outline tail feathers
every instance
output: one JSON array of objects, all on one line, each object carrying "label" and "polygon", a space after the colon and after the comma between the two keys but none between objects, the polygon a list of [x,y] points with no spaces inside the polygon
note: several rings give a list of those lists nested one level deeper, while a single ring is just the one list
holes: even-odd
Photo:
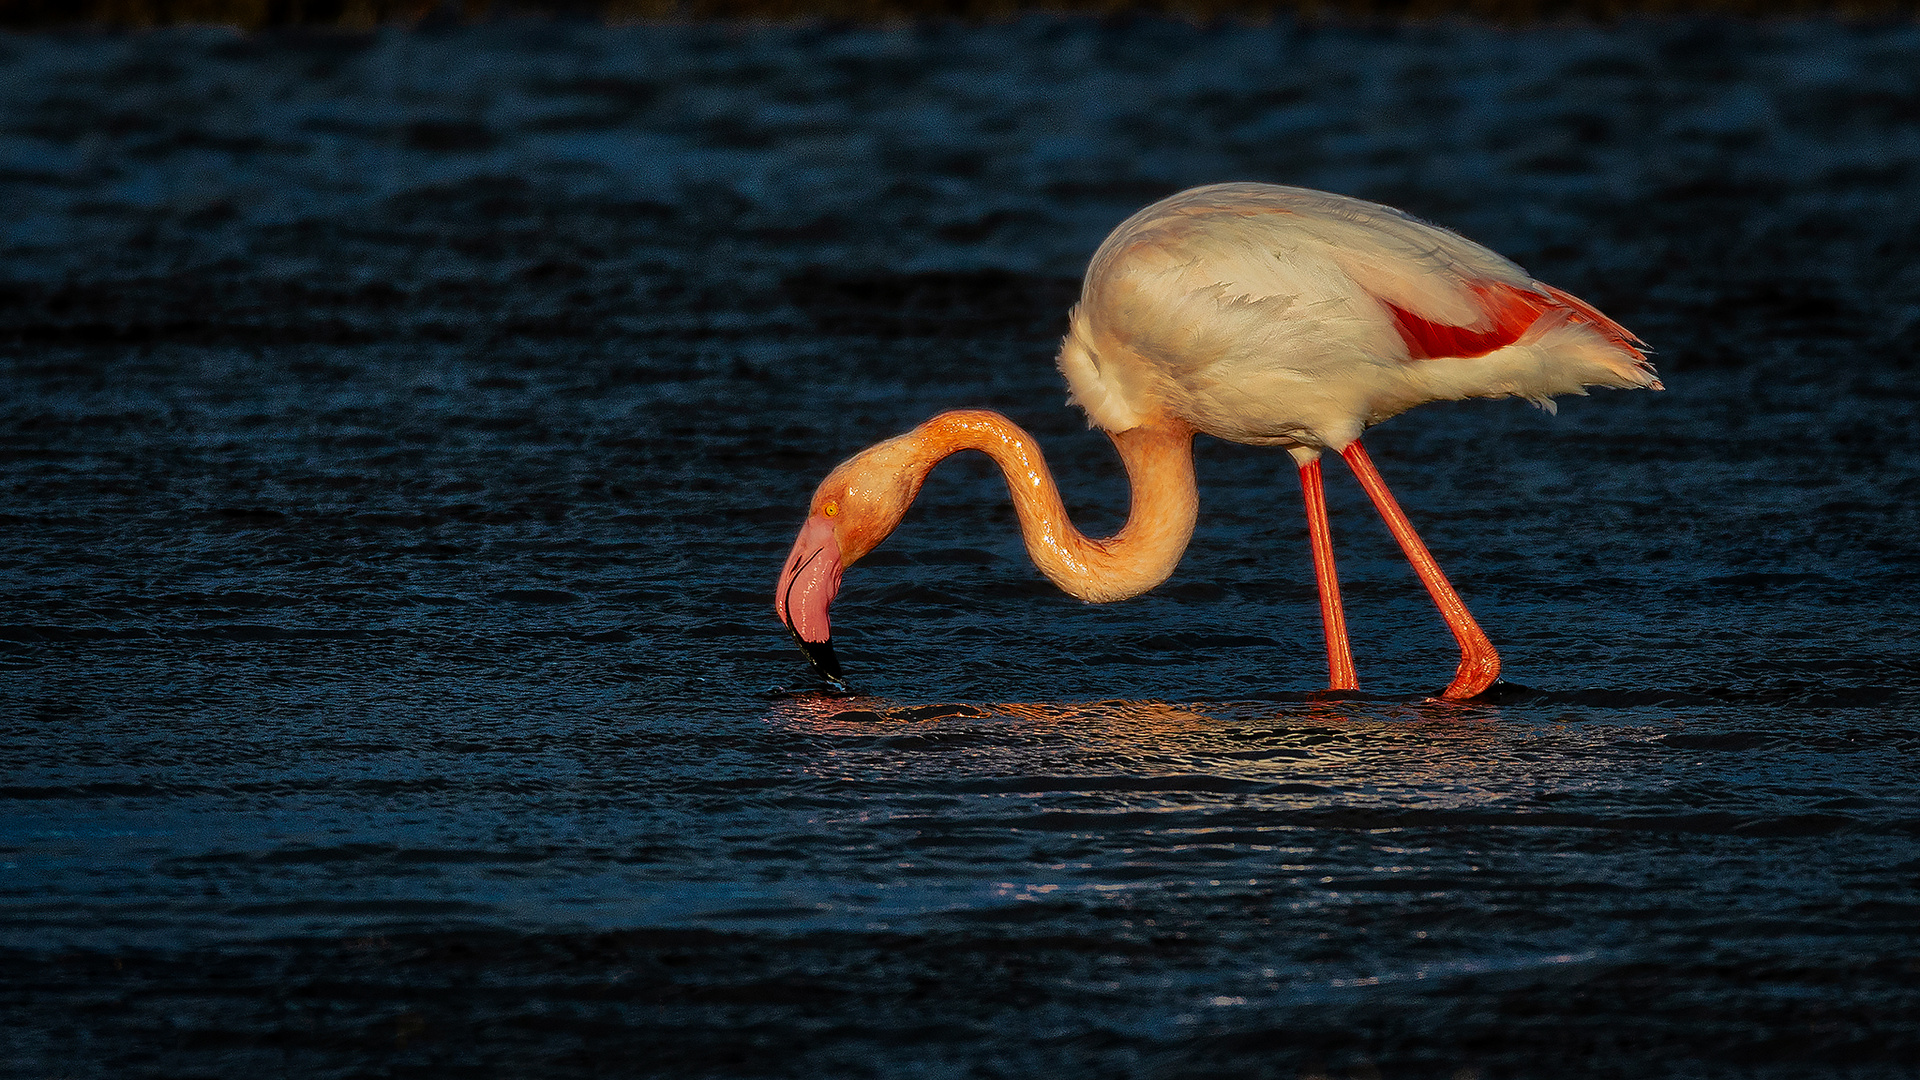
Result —
[{"label": "tail feathers", "polygon": [[1558,313],[1546,314],[1516,347],[1533,354],[1536,374],[1522,395],[1552,412],[1551,395],[1568,393],[1585,394],[1585,387],[1598,386],[1622,389],[1665,389],[1636,338],[1630,343],[1619,338],[1627,333],[1609,320],[1603,323],[1580,317],[1579,313]]},{"label": "tail feathers", "polygon": [[1652,370],[1650,365],[1645,365],[1647,347],[1645,342],[1622,326],[1579,298],[1565,291],[1544,283],[1539,283],[1549,296],[1576,315],[1578,321],[1589,323],[1616,345],[1633,355],[1635,359],[1642,362],[1648,372]]}]

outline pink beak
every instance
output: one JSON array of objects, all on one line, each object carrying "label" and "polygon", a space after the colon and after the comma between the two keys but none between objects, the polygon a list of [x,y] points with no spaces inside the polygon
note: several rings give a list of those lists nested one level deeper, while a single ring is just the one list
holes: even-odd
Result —
[{"label": "pink beak", "polygon": [[829,608],[840,588],[843,569],[841,550],[830,519],[817,513],[804,524],[777,583],[774,607],[778,617],[787,626],[810,663],[829,682],[844,689],[845,683],[831,645]]}]

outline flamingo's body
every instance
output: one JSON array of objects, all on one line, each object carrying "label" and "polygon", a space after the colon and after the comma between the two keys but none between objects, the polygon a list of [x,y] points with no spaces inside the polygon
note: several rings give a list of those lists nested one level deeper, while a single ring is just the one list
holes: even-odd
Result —
[{"label": "flamingo's body", "polygon": [[1429,400],[1520,396],[1552,409],[1551,397],[1595,386],[1661,388],[1637,338],[1589,305],[1540,281],[1480,245],[1380,205],[1317,191],[1257,184],[1225,184],[1192,189],[1145,208],[1116,229],[1095,253],[1058,360],[1075,402],[1114,440],[1132,480],[1133,506],[1126,527],[1107,541],[1089,540],[1073,528],[1032,438],[997,413],[952,412],[850,458],[821,484],[779,584],[775,609],[822,672],[838,682],[826,615],[842,570],[893,531],[934,463],[963,448],[987,451],[1006,473],[1029,551],[1041,570],[1070,594],[1098,602],[1144,593],[1170,576],[1191,535],[1198,511],[1190,439],[1196,431],[1237,442],[1286,447],[1300,469],[1326,629],[1332,690],[1357,689],[1339,598],[1318,462],[1323,450],[1342,454],[1367,489],[1461,643],[1462,663],[1445,697],[1474,697],[1498,678],[1498,656],[1398,509],[1358,441],[1365,428]]}]

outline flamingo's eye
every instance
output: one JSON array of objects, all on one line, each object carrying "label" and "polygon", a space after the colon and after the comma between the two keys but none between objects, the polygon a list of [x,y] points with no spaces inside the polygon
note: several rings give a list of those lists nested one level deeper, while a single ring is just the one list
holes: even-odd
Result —
[{"label": "flamingo's eye", "polygon": [[823,505],[821,511],[823,515],[830,518],[836,516],[839,511],[839,506],[837,502],[830,500]]}]

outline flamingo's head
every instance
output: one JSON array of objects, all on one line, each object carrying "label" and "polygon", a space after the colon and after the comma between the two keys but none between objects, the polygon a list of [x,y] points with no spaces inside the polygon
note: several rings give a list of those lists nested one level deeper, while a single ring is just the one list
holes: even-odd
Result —
[{"label": "flamingo's head", "polygon": [[910,434],[874,446],[838,465],[814,492],[806,520],[778,579],[774,608],[814,668],[833,685],[844,688],[845,682],[832,648],[829,609],[840,588],[843,571],[883,541],[900,523],[930,468],[916,435]]}]

